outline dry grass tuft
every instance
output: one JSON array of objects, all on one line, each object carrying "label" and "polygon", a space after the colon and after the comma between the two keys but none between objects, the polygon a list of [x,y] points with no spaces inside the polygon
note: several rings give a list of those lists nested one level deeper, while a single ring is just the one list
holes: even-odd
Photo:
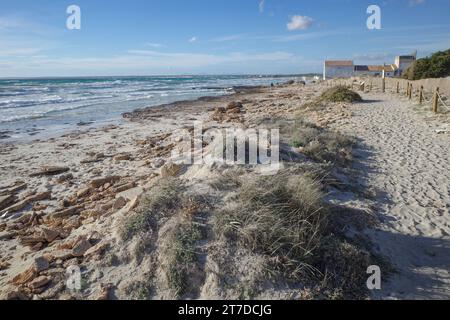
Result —
[{"label": "dry grass tuft", "polygon": [[146,194],[137,212],[131,216],[127,217],[120,231],[121,238],[125,241],[130,239],[139,234],[143,234],[148,231],[152,230],[159,219],[162,216],[170,214],[178,204],[179,196],[179,192],[182,186],[178,180],[174,178],[169,178],[162,180]]},{"label": "dry grass tuft", "polygon": [[283,138],[287,140],[288,144],[296,148],[301,148],[302,152],[303,153],[312,159],[319,162],[328,162],[337,163],[343,165],[348,164],[352,159],[352,149],[356,141],[354,138],[346,136],[340,133],[327,130],[316,126],[301,119],[297,119],[292,123],[282,127],[282,132]]},{"label": "dry grass tuft", "polygon": [[244,181],[238,193],[237,200],[237,210],[223,210],[214,217],[214,229],[217,235],[235,240],[239,244],[248,249],[257,252],[280,258],[279,261],[290,261],[289,265],[296,266],[290,270],[292,276],[299,270],[295,270],[305,265],[320,242],[321,230],[324,226],[324,211],[322,205],[322,194],[318,183],[303,175],[289,176],[281,175],[266,177],[259,177],[253,180]]},{"label": "dry grass tuft", "polygon": [[346,102],[350,103],[357,102],[361,102],[362,100],[361,96],[357,93],[349,89],[344,86],[337,86],[323,92],[321,96],[320,95],[319,100],[329,102]]},{"label": "dry grass tuft", "polygon": [[191,274],[194,273],[197,266],[197,257],[196,248],[197,242],[203,238],[202,232],[199,226],[189,221],[185,221],[175,226],[168,236],[167,240],[167,244],[163,252],[164,261],[167,268],[165,271],[166,279],[169,287],[177,298],[183,295],[192,288],[189,288],[189,279]]}]

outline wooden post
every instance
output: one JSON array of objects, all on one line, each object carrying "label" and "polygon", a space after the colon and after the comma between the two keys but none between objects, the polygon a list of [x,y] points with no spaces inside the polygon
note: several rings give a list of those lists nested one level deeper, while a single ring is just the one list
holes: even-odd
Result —
[{"label": "wooden post", "polygon": [[382,78],[382,92],[385,93],[385,88],[386,90],[385,84],[386,86],[385,78]]},{"label": "wooden post", "polygon": [[363,93],[365,90],[365,83],[362,83],[360,88]]},{"label": "wooden post", "polygon": [[373,86],[372,82],[370,82],[369,91],[372,91],[372,86]]},{"label": "wooden post", "polygon": [[408,96],[409,90],[409,82],[407,82],[406,91],[406,96]]},{"label": "wooden post", "polygon": [[420,88],[419,95],[419,103],[422,104],[423,102],[424,97],[423,94],[423,88],[424,90],[423,84]]},{"label": "wooden post", "polygon": [[410,89],[409,87],[408,97],[410,101],[412,98],[413,85],[414,84],[410,83]]},{"label": "wooden post", "polygon": [[396,93],[399,94],[400,92],[400,84],[398,80],[397,84]]},{"label": "wooden post", "polygon": [[432,109],[434,113],[437,113],[438,111],[438,99],[439,91],[439,87],[437,87],[434,94],[433,99],[433,109]]}]

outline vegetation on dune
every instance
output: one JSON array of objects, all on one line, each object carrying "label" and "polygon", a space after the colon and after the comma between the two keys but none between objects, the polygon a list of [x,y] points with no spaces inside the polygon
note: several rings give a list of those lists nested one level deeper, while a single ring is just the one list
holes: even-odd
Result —
[{"label": "vegetation on dune", "polygon": [[412,64],[407,70],[404,75],[404,78],[410,80],[417,80],[431,78],[439,78],[446,77],[450,76],[450,49],[444,51],[440,51],[433,54],[429,57],[419,59]]},{"label": "vegetation on dune", "polygon": [[168,178],[170,179],[161,180],[159,184],[155,185],[146,195],[140,208],[136,213],[130,216],[125,220],[120,232],[122,240],[128,240],[132,238],[136,235],[144,233],[152,229],[156,222],[155,222],[159,216],[168,214],[179,202],[179,196],[180,182],[173,178]]},{"label": "vegetation on dune", "polygon": [[168,243],[170,244],[165,252],[165,256],[167,260],[168,267],[166,271],[166,276],[169,287],[174,293],[176,297],[182,296],[188,289],[189,284],[188,283],[189,274],[196,268],[197,256],[195,251],[197,242],[201,240],[203,236],[200,228],[191,222],[186,222],[176,226],[169,236]]},{"label": "vegetation on dune", "polygon": [[335,132],[320,128],[311,123],[306,122],[301,119],[296,119],[294,122],[287,126],[282,127],[282,134],[290,146],[297,148],[302,148],[302,153],[303,153],[312,159],[319,162],[326,162],[337,163],[341,165],[347,165],[352,159],[352,148],[356,142],[354,138]]},{"label": "vegetation on dune", "polygon": [[[308,283],[308,287],[314,291],[313,298],[360,298],[367,295],[365,284],[367,267],[377,259],[363,245],[349,242],[341,230],[332,223],[336,213],[325,204],[321,182],[303,174],[292,174],[292,172],[284,172],[275,176],[244,179],[236,195],[237,207],[233,209],[225,209],[216,213],[213,220],[215,234],[229,243],[267,256],[269,274],[275,274],[293,283]],[[362,215],[357,219],[363,219]]]},{"label": "vegetation on dune", "polygon": [[[321,203],[322,195],[319,184],[304,175],[292,176],[279,174],[275,176],[261,177],[244,181],[238,191],[237,200],[239,210],[223,210],[218,212],[214,218],[214,229],[216,234],[233,240],[247,249],[276,257],[281,257],[286,266],[291,265],[296,269],[308,261],[314,249],[318,246],[323,226],[324,210]],[[296,270],[290,270],[293,275]]]},{"label": "vegetation on dune", "polygon": [[361,96],[357,93],[349,89],[344,86],[338,86],[331,88],[323,92],[319,99],[319,100],[327,102],[346,102],[350,103],[354,102],[358,102],[362,101],[362,100]]}]

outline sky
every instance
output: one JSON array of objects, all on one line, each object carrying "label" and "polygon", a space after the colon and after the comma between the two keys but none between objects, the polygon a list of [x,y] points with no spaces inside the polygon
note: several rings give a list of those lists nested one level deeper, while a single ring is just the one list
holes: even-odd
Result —
[{"label": "sky", "polygon": [[[393,63],[394,55],[409,54],[416,50],[421,58],[436,51],[450,48],[450,1],[446,0],[246,0],[73,0],[2,0],[0,6],[0,77],[93,76],[203,74],[279,74],[320,73],[325,59],[350,59],[362,64]],[[370,15],[366,12],[369,5],[378,5],[381,9],[381,30],[368,30],[366,22]],[[81,30],[68,30],[66,23],[70,15],[66,12],[69,5],[77,5],[81,12]]]}]

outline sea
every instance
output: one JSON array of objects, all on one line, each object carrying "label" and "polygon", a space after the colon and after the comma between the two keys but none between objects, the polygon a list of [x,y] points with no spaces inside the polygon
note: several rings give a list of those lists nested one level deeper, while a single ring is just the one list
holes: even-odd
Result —
[{"label": "sea", "polygon": [[123,121],[122,114],[140,108],[148,107],[185,100],[192,100],[205,96],[215,96],[233,94],[234,87],[245,86],[256,86],[282,83],[291,80],[301,80],[303,76],[282,76],[229,75],[225,76],[160,76],[138,77],[107,77],[61,78],[5,79],[0,79],[0,143],[21,140],[33,140],[56,136],[67,131],[78,130],[88,127],[119,123]]}]

